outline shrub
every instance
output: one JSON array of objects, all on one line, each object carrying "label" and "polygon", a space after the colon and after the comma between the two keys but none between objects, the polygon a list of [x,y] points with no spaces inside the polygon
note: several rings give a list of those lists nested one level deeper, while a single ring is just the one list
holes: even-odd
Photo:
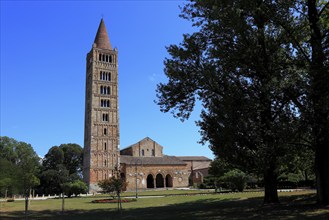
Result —
[{"label": "shrub", "polygon": [[239,190],[237,191],[241,192],[245,189],[247,181],[247,176],[245,173],[238,169],[234,169],[224,174],[224,176],[219,179],[224,183],[225,185],[233,191]]},{"label": "shrub", "polygon": [[69,182],[62,184],[62,188],[65,194],[69,197],[71,197],[74,193],[76,197],[79,194],[86,193],[88,188],[86,184],[82,181],[81,180],[77,180],[73,182]]}]

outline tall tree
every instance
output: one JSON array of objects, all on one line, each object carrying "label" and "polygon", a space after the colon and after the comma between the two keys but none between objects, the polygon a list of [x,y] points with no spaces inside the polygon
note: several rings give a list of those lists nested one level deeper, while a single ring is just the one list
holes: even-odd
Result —
[{"label": "tall tree", "polygon": [[63,164],[64,160],[64,153],[62,149],[57,146],[54,146],[50,148],[48,152],[45,156],[43,160],[43,165],[44,169],[56,169],[57,165],[59,164]]},{"label": "tall tree", "polygon": [[204,108],[201,114],[201,119],[197,124],[201,127],[202,142],[209,142],[214,153],[237,166],[242,167],[250,172],[258,173],[264,177],[265,187],[264,203],[278,202],[277,181],[280,164],[284,163],[284,157],[292,146],[288,144],[295,130],[294,124],[298,119],[296,107],[285,93],[290,90],[302,79],[293,69],[292,50],[282,29],[273,25],[266,11],[266,6],[262,0],[252,1],[210,1],[192,0],[190,4],[185,5],[181,16],[192,21],[194,26],[198,27],[199,31],[191,35],[184,35],[183,43],[179,45],[171,45],[167,49],[172,59],[165,59],[165,73],[169,79],[168,84],[160,83],[157,88],[158,102],[163,112],[171,111],[175,116],[183,120],[188,118],[198,98],[201,102]]},{"label": "tall tree", "polygon": [[70,174],[75,174],[73,173],[81,174],[82,170],[83,156],[83,150],[81,146],[77,144],[71,143],[67,144],[62,144],[58,147],[63,150],[64,156],[63,163],[68,170]]},{"label": "tall tree", "polygon": [[309,0],[307,2],[307,12],[310,30],[309,32],[310,36],[311,58],[309,69],[310,85],[309,91],[310,114],[308,118],[310,122],[315,148],[316,146],[315,155],[315,162],[317,182],[317,198],[319,203],[325,204],[329,204],[329,1],[325,5],[323,1]]},{"label": "tall tree", "polygon": [[[299,107],[299,111],[304,121],[304,125],[309,128],[311,145],[315,150],[315,167],[317,179],[317,198],[319,203],[329,204],[329,85],[329,2],[326,0],[296,0],[292,1],[276,1],[268,3],[268,12],[273,23],[282,28],[289,37],[289,41],[296,52],[292,56],[299,60],[299,70],[304,73],[304,81],[297,97],[291,97],[295,104]],[[280,9],[289,7],[289,11],[283,11]]]},{"label": "tall tree", "polygon": [[[40,159],[33,149],[31,145],[24,142],[20,142],[12,138],[6,137],[0,137],[0,162],[1,168],[0,177],[0,187],[2,187],[9,190],[9,193],[24,193],[28,189],[36,186],[39,184],[39,180],[37,176],[40,166],[39,161]],[[0,190],[3,191],[3,189]]]},{"label": "tall tree", "polygon": [[43,161],[43,169],[40,176],[41,182],[40,190],[44,193],[48,194],[52,194],[54,193],[58,194],[62,192],[63,188],[62,186],[77,182],[79,180],[81,180],[82,158],[83,151],[80,145],[74,144],[62,144],[59,146],[54,146],[50,148]]}]

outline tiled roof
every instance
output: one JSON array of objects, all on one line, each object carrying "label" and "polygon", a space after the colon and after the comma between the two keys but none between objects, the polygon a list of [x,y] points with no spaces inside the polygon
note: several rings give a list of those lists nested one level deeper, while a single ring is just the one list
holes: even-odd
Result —
[{"label": "tiled roof", "polygon": [[120,158],[120,163],[131,164],[146,165],[186,165],[186,163],[182,161],[178,158],[174,156],[168,156],[164,155],[163,157],[136,157],[124,155],[121,155]]},{"label": "tiled roof", "polygon": [[178,156],[176,157],[183,161],[210,161],[212,160],[208,158],[203,156]]}]

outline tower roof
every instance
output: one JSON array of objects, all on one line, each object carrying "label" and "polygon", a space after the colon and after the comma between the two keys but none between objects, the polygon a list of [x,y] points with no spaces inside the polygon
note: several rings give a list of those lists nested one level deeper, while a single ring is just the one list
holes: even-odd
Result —
[{"label": "tower roof", "polygon": [[94,42],[96,44],[95,46],[96,48],[112,50],[112,49],[109,38],[107,33],[105,24],[103,18],[102,18],[100,23],[98,29]]}]

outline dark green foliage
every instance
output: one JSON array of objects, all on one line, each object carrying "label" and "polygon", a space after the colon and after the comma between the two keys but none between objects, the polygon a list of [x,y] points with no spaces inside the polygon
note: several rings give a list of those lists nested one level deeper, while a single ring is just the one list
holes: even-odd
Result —
[{"label": "dark green foliage", "polygon": [[45,156],[43,160],[43,168],[47,170],[50,169],[56,169],[57,165],[59,164],[63,164],[64,160],[64,153],[62,149],[56,146],[54,146],[50,148],[48,152]]},{"label": "dark green foliage", "polygon": [[232,190],[233,192],[236,191],[242,192],[246,187],[248,178],[246,174],[240,170],[236,169],[234,169],[224,174],[220,179],[220,181],[224,184],[228,186],[228,188]]},{"label": "dark green foliage", "polygon": [[86,193],[88,189],[87,185],[82,181],[81,180],[77,180],[73,182],[67,182],[61,185],[62,188],[64,193],[69,197],[70,197],[74,194],[76,196],[80,194]]},{"label": "dark green foliage", "polygon": [[329,95],[328,50],[329,46],[328,23],[328,3],[312,0],[280,1],[230,1],[192,0],[182,8],[182,17],[191,21],[199,30],[191,35],[185,35],[182,44],[172,45],[167,48],[171,58],[164,59],[165,73],[169,79],[167,83],[159,83],[157,90],[158,104],[163,112],[169,111],[182,120],[188,119],[198,99],[202,105],[201,119],[197,124],[201,127],[202,143],[209,143],[215,154],[243,170],[263,176],[265,187],[265,203],[278,202],[277,183],[282,166],[289,162],[288,156],[302,150],[300,146],[305,144],[305,136],[311,136],[310,146],[315,147],[315,166],[317,173],[319,201],[329,201],[329,145]]},{"label": "dark green foliage", "polygon": [[60,194],[63,190],[62,186],[66,186],[67,191],[69,192],[73,186],[72,183],[79,183],[79,180],[81,180],[82,159],[83,151],[79,145],[75,144],[64,144],[50,148],[43,161],[43,168],[41,174],[40,173],[41,184],[38,191],[43,194]]},{"label": "dark green foliage", "polygon": [[0,190],[1,196],[5,196],[7,190],[7,195],[10,195],[15,194],[20,192],[20,187],[21,189],[18,179],[18,175],[17,177],[16,171],[18,168],[15,164],[11,162],[6,159],[2,158],[0,158],[0,166],[1,170],[0,175]]},{"label": "dark green foliage", "polygon": [[223,160],[224,159],[215,158],[210,164],[209,170],[209,174],[214,175],[212,176],[220,177],[222,176],[231,169],[232,169],[232,166],[228,163]]},{"label": "dark green foliage", "polygon": [[102,180],[98,182],[98,186],[102,189],[102,193],[113,193],[117,194],[117,195],[121,193],[126,186],[127,183],[122,179],[113,177],[110,177],[112,178]]},{"label": "dark green foliage", "polygon": [[0,166],[1,170],[0,175],[0,193],[3,197],[7,191],[7,195],[12,195],[18,193],[24,193],[26,189],[32,188],[40,184],[39,178],[37,177],[40,167],[39,161],[40,159],[33,149],[31,145],[26,143],[17,141],[14,139],[7,137],[0,137]]},{"label": "dark green foliage", "polygon": [[60,194],[62,191],[61,185],[65,183],[70,181],[68,171],[63,164],[58,164],[55,168],[57,169],[45,169],[42,171],[40,176],[41,184],[39,188],[39,193],[42,194]]},{"label": "dark green foliage", "polygon": [[64,156],[64,158],[63,163],[68,170],[70,174],[77,173],[81,173],[82,171],[83,151],[83,149],[77,144],[63,144],[58,147],[63,150]]},{"label": "dark green foliage", "polygon": [[201,127],[202,143],[210,143],[210,147],[218,157],[230,162],[235,167],[240,167],[247,171],[264,175],[265,183],[265,202],[278,202],[276,184],[280,164],[289,147],[288,142],[293,141],[294,123],[297,119],[296,108],[285,94],[294,87],[300,78],[292,71],[286,67],[294,62],[288,57],[292,52],[289,47],[282,47],[283,42],[286,42],[286,36],[281,29],[273,26],[270,22],[262,1],[192,1],[184,7],[182,16],[192,21],[200,30],[193,34],[184,36],[184,41],[178,46],[173,44],[167,48],[171,58],[165,60],[165,72],[169,80],[167,84],[158,84],[158,102],[163,112],[172,111],[176,118],[187,119],[194,106],[196,99],[200,100],[204,109],[201,113],[201,120],[196,123]]},{"label": "dark green foliage", "polygon": [[[268,12],[270,12],[272,22],[276,25],[283,28],[289,37],[290,42],[295,51],[291,56],[298,62],[297,69],[303,76],[303,83],[297,85],[300,87],[293,92],[289,91],[291,100],[297,105],[301,116],[303,135],[307,131],[309,145],[314,152],[315,171],[317,178],[317,198],[319,203],[325,204],[329,204],[329,108],[329,19],[329,2],[321,0],[320,1],[312,0],[295,0],[286,2],[277,1],[270,6]],[[290,9],[287,11],[282,11],[283,6]]]}]

